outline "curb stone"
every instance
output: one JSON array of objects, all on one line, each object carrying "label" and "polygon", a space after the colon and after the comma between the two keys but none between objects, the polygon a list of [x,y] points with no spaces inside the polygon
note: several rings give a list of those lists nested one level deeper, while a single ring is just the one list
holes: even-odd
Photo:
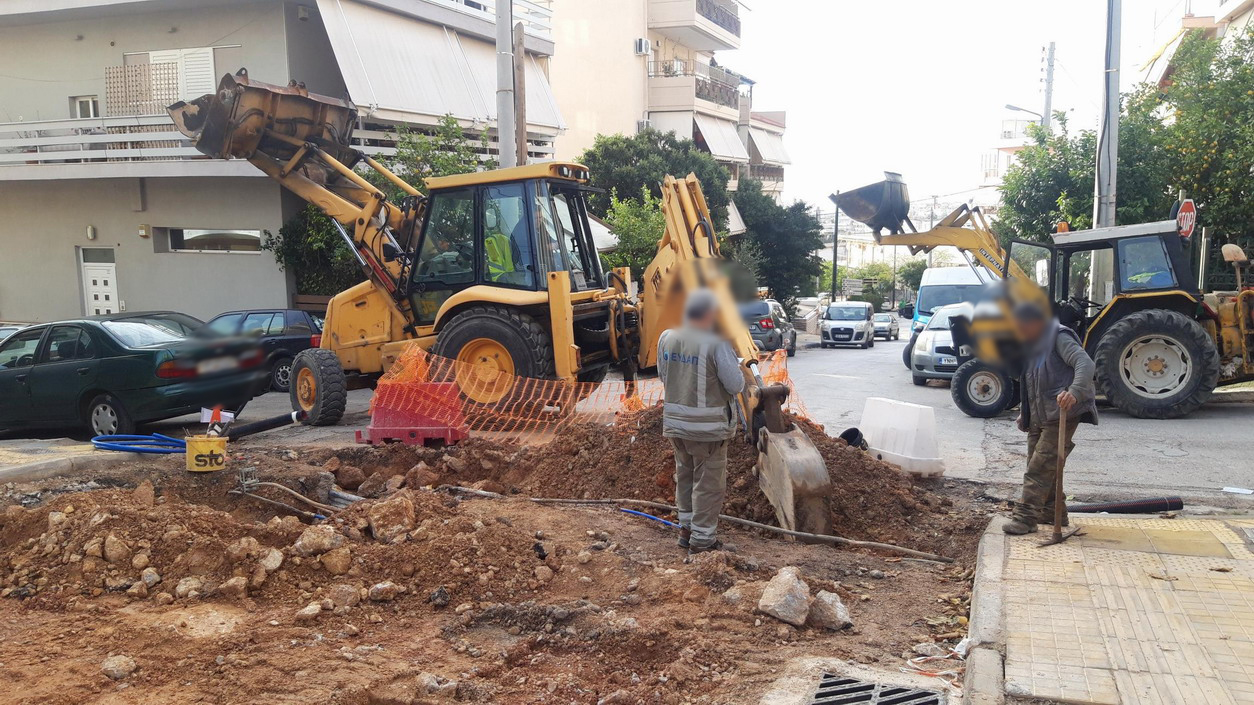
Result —
[{"label": "curb stone", "polygon": [[75,473],[103,470],[136,458],[140,454],[112,451],[94,451],[93,453],[76,456],[63,457],[44,460],[7,467],[0,470],[0,483],[14,482],[19,483],[71,475]]},{"label": "curb stone", "polygon": [[1003,516],[995,516],[990,522],[979,543],[976,570],[972,593],[968,635],[971,646],[967,658],[963,700],[964,705],[999,705],[1004,702],[1003,644],[1005,627],[1003,574],[1006,554],[1006,536],[1001,528],[1009,520]]}]

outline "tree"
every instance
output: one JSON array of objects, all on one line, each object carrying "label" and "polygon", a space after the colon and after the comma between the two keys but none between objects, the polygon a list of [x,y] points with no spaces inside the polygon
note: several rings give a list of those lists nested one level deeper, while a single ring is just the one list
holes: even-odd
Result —
[{"label": "tree", "polygon": [[[297,293],[330,296],[362,281],[365,277],[354,255],[336,229],[330,218],[315,206],[308,205],[287,221],[276,236],[267,233],[262,248],[273,252],[282,269],[294,273]],[[468,138],[455,118],[446,115],[431,133],[417,132],[402,124],[394,136],[397,151],[394,156],[379,158],[383,165],[422,192],[427,193],[424,181],[428,177],[467,173],[494,167],[494,162],[482,156],[487,150],[486,134],[480,133],[477,139]],[[399,203],[407,194],[376,171],[362,171],[363,175],[387,195],[389,202]]]},{"label": "tree", "polygon": [[640,188],[640,199],[620,199],[615,191],[610,193],[610,206],[605,218],[607,224],[618,240],[616,251],[603,255],[603,259],[609,267],[630,267],[633,278],[638,280],[646,267],[656,254],[658,243],[665,231],[665,219],[661,211],[661,201],[646,188]]},{"label": "tree", "polygon": [[917,258],[909,260],[898,267],[897,274],[898,280],[903,287],[911,291],[917,292],[920,286],[922,277],[924,272],[927,268],[927,260],[923,258]]},{"label": "tree", "polygon": [[763,260],[762,254],[756,243],[744,237],[725,240],[721,246],[721,251],[730,261],[730,278],[733,295],[739,300],[752,300],[757,298]]},{"label": "tree", "polygon": [[602,217],[607,217],[611,204],[610,193],[635,194],[646,188],[656,197],[661,197],[661,184],[666,174],[681,178],[695,172],[700,181],[716,231],[723,231],[726,227],[729,198],[727,190],[729,175],[710,154],[702,150],[690,139],[681,139],[673,132],[665,133],[652,129],[646,129],[631,137],[620,135],[600,135],[580,159],[590,170],[591,185],[606,190],[604,194],[590,194],[589,205],[592,212]]},{"label": "tree", "polygon": [[769,289],[772,296],[791,312],[798,296],[810,296],[815,294],[815,280],[822,272],[821,260],[815,253],[822,245],[820,223],[808,205],[799,201],[786,208],[779,206],[772,197],[764,193],[760,182],[753,180],[742,180],[735,194],[735,202],[744,220],[747,230],[743,237],[754,244],[760,254],[759,279]]},{"label": "tree", "polygon": [[881,310],[881,303],[890,296],[895,282],[891,265],[886,263],[872,262],[848,272],[842,278],[863,282],[863,288],[861,294],[851,296],[849,300],[858,301],[864,301],[872,304],[876,311]]}]

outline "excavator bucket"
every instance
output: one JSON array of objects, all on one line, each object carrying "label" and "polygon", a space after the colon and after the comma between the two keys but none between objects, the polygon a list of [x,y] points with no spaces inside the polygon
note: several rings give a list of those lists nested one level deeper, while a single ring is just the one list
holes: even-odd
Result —
[{"label": "excavator bucket", "polygon": [[881,230],[887,229],[893,234],[901,234],[903,224],[908,222],[910,203],[908,190],[900,174],[885,171],[885,180],[832,196],[835,204],[851,218],[872,228],[878,237]]},{"label": "excavator bucket", "polygon": [[830,535],[832,531],[830,508],[831,480],[822,457],[807,435],[795,425],[785,432],[772,432],[768,429],[761,429],[759,433],[756,469],[760,487],[774,508],[780,527],[790,530],[816,534]]},{"label": "excavator bucket", "polygon": [[250,80],[245,68],[234,74],[223,77],[216,92],[188,102],[180,101],[167,109],[178,130],[191,139],[197,150],[212,158],[251,158],[259,149],[278,159],[289,159],[306,143],[312,143],[343,162],[350,164],[357,158],[349,143],[358,115],[352,102],[309,93],[301,84],[294,82],[285,87]]}]

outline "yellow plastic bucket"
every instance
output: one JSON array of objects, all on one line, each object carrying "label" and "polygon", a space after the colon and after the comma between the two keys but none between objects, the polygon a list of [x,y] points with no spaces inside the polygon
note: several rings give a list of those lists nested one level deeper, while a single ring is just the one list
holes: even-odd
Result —
[{"label": "yellow plastic bucket", "polygon": [[186,445],[186,470],[193,472],[211,472],[227,468],[226,437],[192,436],[185,437]]}]

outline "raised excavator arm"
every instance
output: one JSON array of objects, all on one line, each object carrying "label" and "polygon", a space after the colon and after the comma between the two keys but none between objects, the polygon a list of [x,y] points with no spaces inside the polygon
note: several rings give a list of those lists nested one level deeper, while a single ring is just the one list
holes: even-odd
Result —
[{"label": "raised excavator arm", "polygon": [[639,295],[640,339],[640,367],[656,366],[658,339],[663,331],[680,325],[684,301],[689,291],[702,287],[712,290],[720,301],[718,327],[730,342],[737,357],[745,361],[746,388],[739,401],[740,414],[760,450],[756,469],[761,487],[775,509],[781,527],[821,534],[830,534],[830,504],[831,482],[824,461],[805,433],[785,417],[782,409],[790,390],[783,384],[766,384],[758,372],[759,351],[734,299],[706,201],[695,174],[682,179],[666,176],[662,185],[662,208],[666,226],[654,258],[645,270]]}]

